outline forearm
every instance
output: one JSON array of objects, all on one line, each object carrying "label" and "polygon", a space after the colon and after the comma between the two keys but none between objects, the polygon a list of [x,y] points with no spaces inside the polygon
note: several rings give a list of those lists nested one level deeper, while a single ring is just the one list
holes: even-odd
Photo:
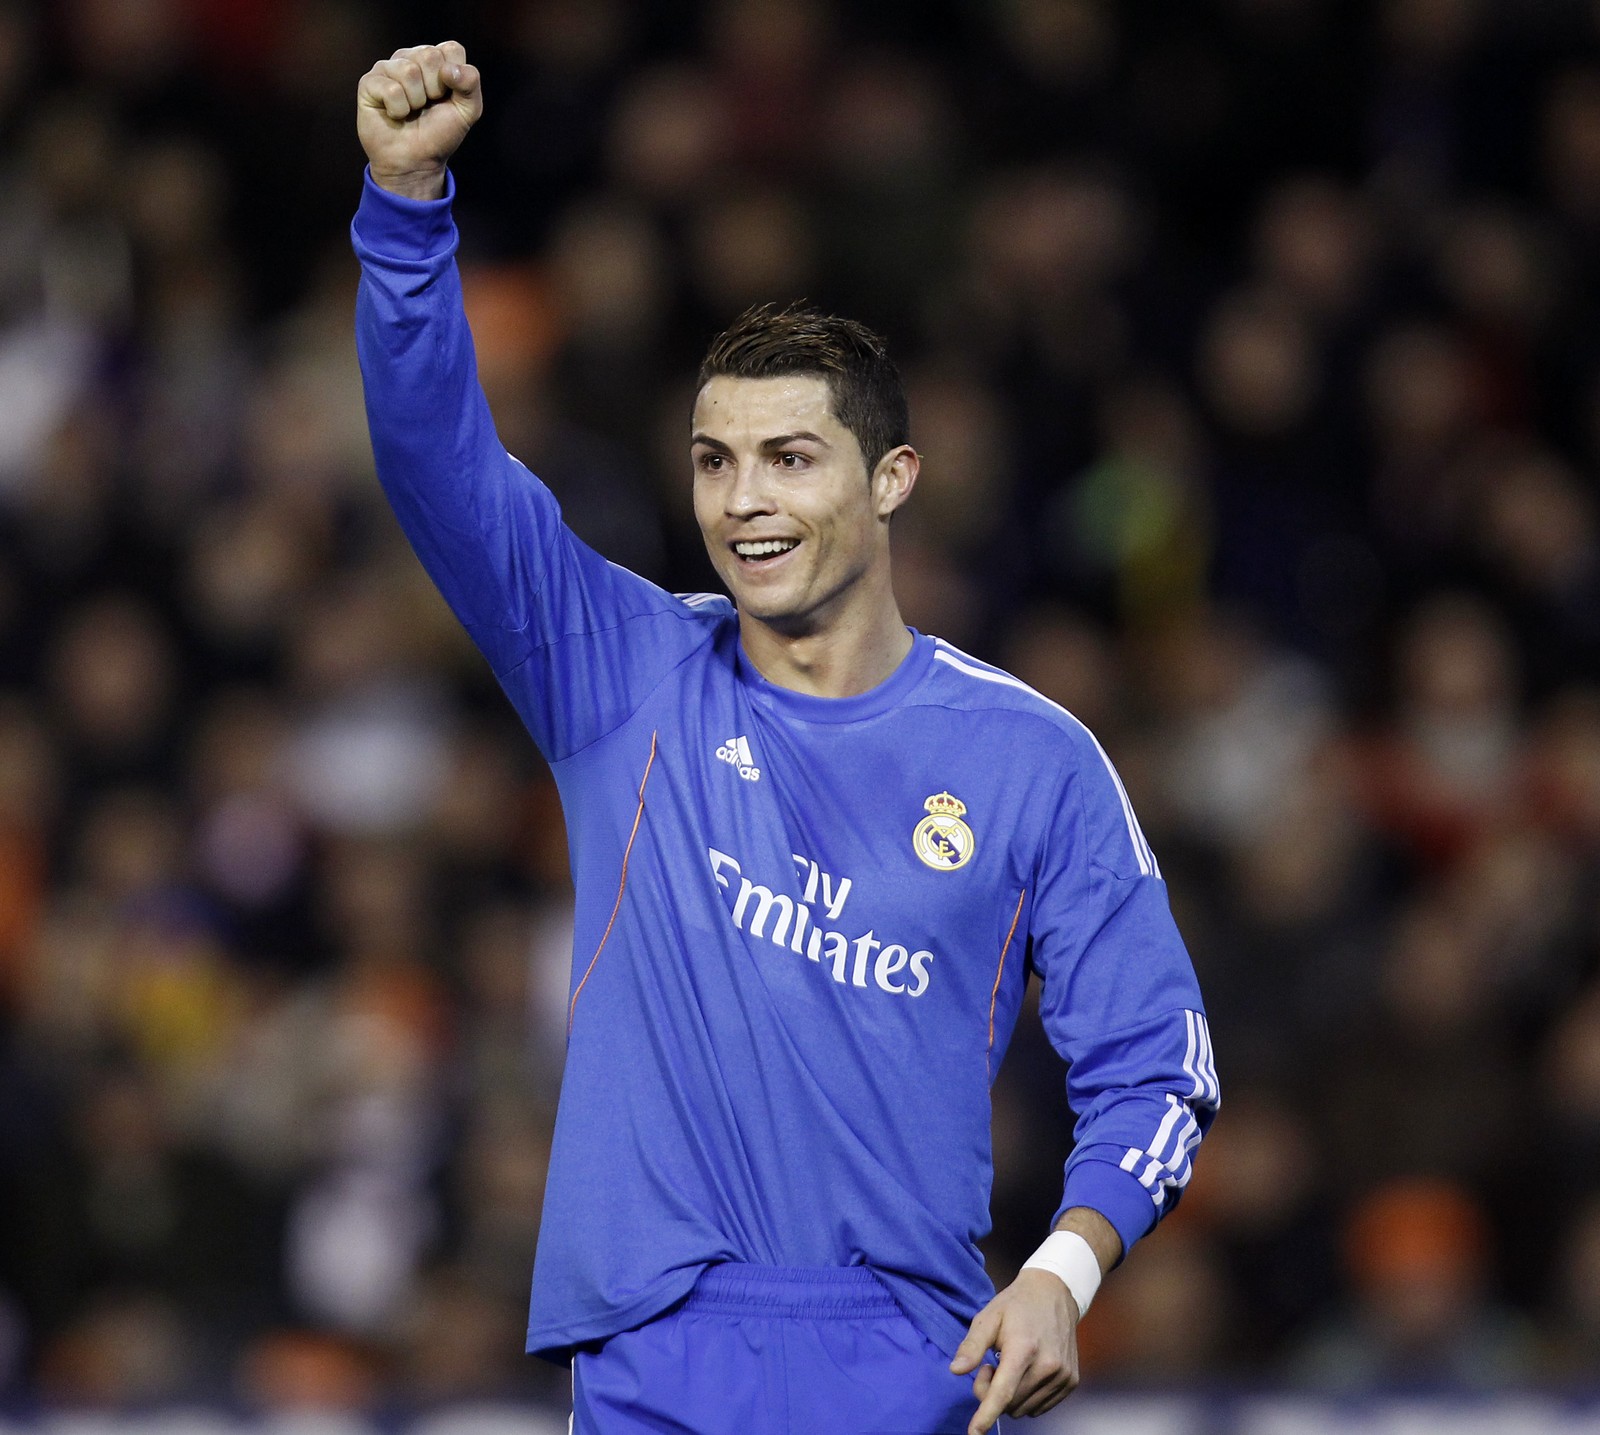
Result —
[{"label": "forearm", "polygon": [[519,661],[521,652],[491,650],[533,625],[527,606],[539,587],[561,519],[555,501],[502,447],[480,387],[454,260],[456,233],[446,205],[399,203],[368,183],[351,234],[364,271],[356,311],[357,348],[364,382],[368,420],[378,474],[401,526],[449,604],[497,664]]},{"label": "forearm", "polygon": [[1157,1013],[1136,1025],[1119,1028],[1114,1039],[1082,1043],[1073,1051],[1068,1100],[1082,1115],[1074,1132],[1076,1145],[1066,1165],[1063,1194],[1057,1215],[1081,1206],[1093,1209],[1110,1221],[1120,1239],[1123,1255],[1177,1204],[1191,1176],[1194,1154],[1217,1109],[1217,1080],[1198,1053],[1209,1048],[1202,1015],[1192,1008]]},{"label": "forearm", "polygon": [[1054,1226],[1054,1230],[1078,1235],[1086,1241],[1098,1260],[1102,1274],[1109,1272],[1123,1257],[1123,1245],[1117,1231],[1104,1216],[1092,1208],[1079,1206],[1065,1211]]},{"label": "forearm", "polygon": [[356,339],[375,451],[384,482],[435,473],[455,475],[496,465],[503,457],[477,380],[475,356],[466,320],[454,258],[458,241],[449,203],[412,200],[385,191],[375,178],[367,180],[350,235],[363,272],[356,305]]},{"label": "forearm", "polygon": [[1103,1214],[1087,1206],[1075,1206],[1062,1213],[1051,1234],[1024,1264],[1018,1280],[1034,1272],[1043,1273],[1060,1282],[1072,1299],[1077,1319],[1086,1314],[1106,1274],[1119,1260],[1123,1251],[1123,1243],[1115,1227]]}]

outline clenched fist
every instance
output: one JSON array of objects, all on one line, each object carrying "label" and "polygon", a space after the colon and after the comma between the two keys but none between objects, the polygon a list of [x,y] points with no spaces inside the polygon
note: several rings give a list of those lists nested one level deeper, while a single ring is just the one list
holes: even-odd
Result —
[{"label": "clenched fist", "polygon": [[479,71],[467,63],[463,45],[449,40],[441,44],[399,49],[390,59],[381,61],[362,77],[358,87],[357,133],[368,157],[374,182],[391,192],[414,199],[435,199],[444,195],[446,163],[483,111]]}]

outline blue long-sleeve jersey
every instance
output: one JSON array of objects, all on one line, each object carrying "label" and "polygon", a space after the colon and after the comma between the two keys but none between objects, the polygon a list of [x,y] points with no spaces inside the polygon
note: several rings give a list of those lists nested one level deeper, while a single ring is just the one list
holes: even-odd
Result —
[{"label": "blue long-sleeve jersey", "polygon": [[734,607],[721,596],[673,596],[597,555],[564,527],[554,498],[498,441],[477,377],[457,279],[449,203],[398,200],[368,183],[352,232],[363,270],[356,327],[378,474],[416,552],[488,660],[557,777],[567,822],[577,899],[567,1055],[534,1274],[527,1348],[551,1357],[646,1320],[684,1296],[710,1262],[870,1266],[933,1343],[951,1353],[992,1291],[976,1243],[989,1230],[990,1092],[1033,970],[1042,977],[1042,1021],[1069,1066],[1068,1099],[1078,1118],[1061,1204],[1100,1210],[1129,1247],[1178,1199],[1219,1096],[1200,995],[1153,857],[1109,759],[1082,724],[1014,678],[924,634],[889,679],[860,696],[823,700],[767,683],[742,653]]}]

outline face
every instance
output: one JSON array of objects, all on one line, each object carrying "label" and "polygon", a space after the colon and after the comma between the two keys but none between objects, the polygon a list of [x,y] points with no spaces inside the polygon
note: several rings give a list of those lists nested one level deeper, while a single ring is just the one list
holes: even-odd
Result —
[{"label": "face", "polygon": [[916,455],[907,447],[886,455],[869,478],[858,440],[832,415],[827,381],[813,374],[764,379],[712,378],[700,392],[693,413],[694,511],[712,561],[743,615],[793,635],[811,634],[848,619],[852,605],[888,591],[888,516],[905,498],[915,477]]}]

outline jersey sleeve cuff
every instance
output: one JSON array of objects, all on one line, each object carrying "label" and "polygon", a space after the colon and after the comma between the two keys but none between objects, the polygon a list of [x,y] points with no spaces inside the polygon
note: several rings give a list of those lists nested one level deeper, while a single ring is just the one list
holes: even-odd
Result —
[{"label": "jersey sleeve cuff", "polygon": [[459,241],[451,210],[455,192],[454,176],[446,169],[444,197],[430,201],[416,200],[393,194],[374,182],[369,167],[364,174],[362,197],[352,225],[352,240],[359,259],[398,264],[425,262],[453,254]]},{"label": "jersey sleeve cuff", "polygon": [[1076,1207],[1087,1207],[1100,1213],[1117,1231],[1125,1254],[1155,1225],[1157,1210],[1149,1191],[1131,1175],[1112,1163],[1094,1158],[1072,1164],[1067,1171],[1063,1201],[1052,1221],[1052,1227],[1067,1210]]}]

